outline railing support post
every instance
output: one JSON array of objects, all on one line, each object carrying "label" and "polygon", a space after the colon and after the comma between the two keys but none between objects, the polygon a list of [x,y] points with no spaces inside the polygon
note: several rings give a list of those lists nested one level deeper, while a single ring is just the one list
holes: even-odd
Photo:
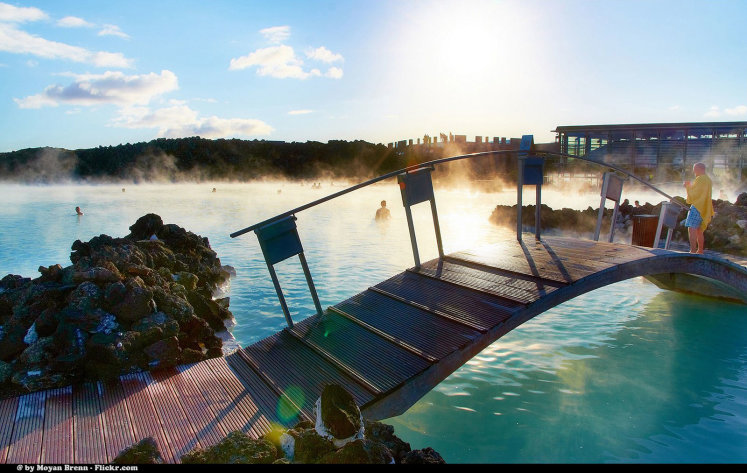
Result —
[{"label": "railing support post", "polygon": [[430,202],[439,257],[444,257],[440,228],[433,189],[431,175],[432,167],[404,173],[397,176],[407,220],[415,264],[415,268],[420,266],[420,261],[412,214],[410,206],[426,201]]},{"label": "railing support post", "polygon": [[605,172],[601,192],[601,199],[597,223],[595,229],[594,240],[598,242],[600,234],[605,204],[607,199],[613,200],[615,204],[612,217],[608,242],[613,242],[615,226],[617,216],[619,208],[619,204],[622,194],[623,180],[612,172]]},{"label": "railing support post", "polygon": [[290,216],[255,229],[271,278],[289,328],[293,328],[293,322],[278,279],[273,265],[292,256],[298,255],[317,313],[322,316],[323,311],[313,282],[298,234],[295,222],[296,216]]},{"label": "railing support post", "polygon": [[534,156],[534,150],[533,135],[523,135],[521,143],[518,158],[517,189],[517,240],[522,241],[522,194],[524,185],[536,185],[535,231],[535,239],[539,241],[541,238],[541,188],[544,178],[544,159]]},{"label": "railing support post", "polygon": [[679,209],[675,208],[675,205],[670,202],[663,201],[662,205],[653,246],[653,248],[658,248],[663,228],[667,226],[667,234],[664,248],[669,249],[670,244],[673,232],[678,222]]}]

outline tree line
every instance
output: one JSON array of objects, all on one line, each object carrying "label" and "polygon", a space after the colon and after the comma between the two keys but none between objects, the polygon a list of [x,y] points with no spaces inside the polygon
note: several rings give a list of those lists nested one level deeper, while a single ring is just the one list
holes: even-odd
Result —
[{"label": "tree line", "polygon": [[286,142],[259,140],[219,139],[214,140],[197,137],[171,139],[161,138],[147,142],[73,150],[55,148],[30,148],[0,154],[0,179],[24,182],[51,182],[68,180],[101,181],[132,180],[136,181],[200,179],[205,180],[249,180],[273,177],[303,179],[325,176],[347,178],[378,175],[399,169],[408,164],[405,155],[393,148],[360,140],[352,141],[334,140],[324,143],[314,141],[300,142]]}]

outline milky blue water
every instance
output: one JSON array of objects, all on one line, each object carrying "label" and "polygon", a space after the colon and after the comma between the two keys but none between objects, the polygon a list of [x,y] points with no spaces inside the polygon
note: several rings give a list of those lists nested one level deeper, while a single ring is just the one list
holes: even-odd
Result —
[{"label": "milky blue water", "polygon": [[[605,462],[747,462],[747,310],[744,306],[663,291],[639,277],[584,295],[544,313],[500,339],[454,373],[401,416],[386,420],[414,448],[433,447],[450,463]],[[138,217],[150,212],[207,238],[222,261],[238,271],[228,291],[237,325],[232,333],[244,347],[283,328],[285,322],[254,234],[231,239],[229,233],[343,188],[342,183],[323,182],[320,190],[296,183],[63,186],[34,187],[0,184],[0,277],[10,273],[37,278],[39,265],[69,264],[70,246],[75,239],[86,241],[100,233],[123,237]],[[323,307],[335,304],[414,264],[397,185],[389,181],[297,214],[299,231]],[[446,253],[513,236],[511,231],[489,224],[487,219],[496,204],[514,204],[515,193],[478,193],[437,188],[436,197]],[[275,266],[296,322],[314,311],[297,258]],[[429,208],[425,205],[413,208],[422,261],[437,256]],[[543,191],[543,201],[552,207],[584,208],[598,205],[598,196],[564,196]],[[372,219],[381,199],[386,199],[393,215],[389,224],[379,225]],[[83,208],[84,216],[75,216],[75,205]]]}]

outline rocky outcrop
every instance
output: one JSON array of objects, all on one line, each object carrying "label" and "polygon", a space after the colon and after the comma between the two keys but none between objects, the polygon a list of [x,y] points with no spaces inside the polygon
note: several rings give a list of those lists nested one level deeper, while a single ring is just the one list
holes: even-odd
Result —
[{"label": "rocky outcrop", "polygon": [[[705,248],[710,250],[738,255],[747,256],[747,193],[741,193],[734,203],[723,200],[713,200],[715,214],[705,233]],[[567,208],[556,210],[542,204],[540,221],[542,232],[555,231],[571,235],[592,235],[597,224],[598,210],[591,207],[581,211]],[[660,215],[661,204],[652,205],[648,202],[636,208],[626,200],[620,205],[615,227],[616,235],[631,234],[635,215]],[[516,206],[498,205],[493,211],[489,219],[494,224],[507,226],[513,229],[516,225]],[[688,230],[684,227],[687,211],[686,205],[680,211],[678,218],[679,224],[673,233],[672,241],[688,242]],[[524,227],[533,229],[535,222],[534,205],[523,206],[522,221]],[[606,209],[603,215],[602,231],[609,232],[612,209]],[[685,200],[681,197],[673,198],[683,204]]]},{"label": "rocky outcrop", "polygon": [[152,437],[148,437],[125,449],[116,456],[112,461],[113,464],[126,464],[130,465],[151,464],[163,464],[163,459],[155,441]]},{"label": "rocky outcrop", "polygon": [[284,463],[307,464],[427,464],[446,463],[434,449],[411,450],[410,445],[395,436],[393,427],[379,422],[368,422],[362,418],[360,410],[349,393],[337,385],[327,385],[316,403],[316,419],[314,423],[306,421],[301,422],[294,427],[281,433],[272,433],[259,439],[253,439],[241,432],[233,432],[216,445],[203,449],[196,449],[181,458],[183,463]]},{"label": "rocky outcrop", "polygon": [[16,394],[67,385],[77,381],[109,379],[130,372],[193,362],[222,355],[222,341],[215,333],[226,330],[226,321],[232,320],[227,299],[215,300],[214,296],[229,278],[233,268],[224,267],[206,239],[173,224],[164,224],[158,215],[148,214],[137,220],[130,228],[130,234],[120,239],[101,234],[87,242],[76,241],[72,244],[71,265],[64,268],[59,264],[39,268],[40,277],[32,279],[10,274],[0,280],[0,394]]},{"label": "rocky outcrop", "polygon": [[253,439],[240,431],[234,431],[218,443],[210,447],[202,449],[195,449],[182,457],[181,462],[185,464],[272,464],[278,459],[278,452],[274,444],[265,438],[259,439]]}]

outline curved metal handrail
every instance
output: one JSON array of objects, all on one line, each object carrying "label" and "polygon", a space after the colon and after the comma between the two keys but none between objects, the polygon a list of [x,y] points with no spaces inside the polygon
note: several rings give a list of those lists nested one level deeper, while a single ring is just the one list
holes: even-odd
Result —
[{"label": "curved metal handrail", "polygon": [[580,156],[557,152],[547,151],[537,151],[534,153],[538,156],[545,156],[569,158],[578,159],[610,168],[618,172],[625,174],[648,187],[667,198],[670,201],[684,208],[690,208],[675,199],[646,181],[640,178],[634,174],[614,165],[596,160]]},{"label": "curved metal handrail", "polygon": [[389,178],[394,177],[405,172],[409,172],[432,167],[436,165],[451,161],[484,156],[495,154],[503,154],[518,153],[518,150],[495,150],[490,151],[474,153],[443,158],[409,166],[405,168],[385,174],[342,190],[270,218],[230,234],[232,238],[239,236],[271,223],[338,197]]},{"label": "curved metal handrail", "polygon": [[[434,167],[435,165],[457,160],[468,159],[491,155],[514,154],[521,152],[518,150],[495,150],[473,153],[442,158],[414,165],[373,178],[290,210],[230,234],[230,237],[234,238],[307,209],[362,188],[403,173]],[[613,169],[630,177],[649,187],[669,200],[682,207],[687,207],[656,187],[625,170],[613,165],[592,159],[563,153],[548,151],[534,151],[529,153],[541,157],[547,156],[551,157],[579,159]]]}]

